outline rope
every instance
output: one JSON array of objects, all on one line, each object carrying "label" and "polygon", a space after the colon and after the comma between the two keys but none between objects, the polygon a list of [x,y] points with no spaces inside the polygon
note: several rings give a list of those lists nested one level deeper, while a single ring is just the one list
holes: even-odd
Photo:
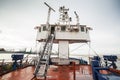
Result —
[{"label": "rope", "polygon": [[92,48],[91,49],[91,44],[90,46],[87,42],[87,44],[92,51],[98,56],[99,56],[97,52]]},{"label": "rope", "polygon": [[75,51],[76,50],[85,45],[84,43],[83,45],[81,45],[70,51],[71,52]]}]

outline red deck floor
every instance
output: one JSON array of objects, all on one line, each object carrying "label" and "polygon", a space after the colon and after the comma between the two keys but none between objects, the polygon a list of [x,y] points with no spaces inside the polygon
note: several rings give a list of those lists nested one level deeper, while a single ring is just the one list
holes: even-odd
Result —
[{"label": "red deck floor", "polygon": [[6,74],[2,76],[0,76],[0,80],[29,80],[33,77],[34,67],[28,67],[26,68],[17,70]]},{"label": "red deck floor", "polygon": [[[74,70],[72,66],[50,66],[49,70],[48,68],[47,79],[45,80],[74,80]],[[0,77],[0,80],[31,80],[33,76],[34,68],[35,67],[28,67],[26,68],[17,70],[4,75]],[[92,78],[92,74],[91,67],[87,65],[78,65],[80,66],[76,66],[75,71],[76,77],[75,75],[76,80],[93,80]],[[42,80],[41,78],[40,80]]]}]

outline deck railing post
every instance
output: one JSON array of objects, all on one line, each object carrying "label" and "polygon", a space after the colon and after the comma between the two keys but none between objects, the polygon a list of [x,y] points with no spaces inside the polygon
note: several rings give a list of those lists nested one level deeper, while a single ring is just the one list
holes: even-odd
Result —
[{"label": "deck railing post", "polygon": [[76,80],[76,67],[75,62],[72,62],[73,70],[73,80]]}]

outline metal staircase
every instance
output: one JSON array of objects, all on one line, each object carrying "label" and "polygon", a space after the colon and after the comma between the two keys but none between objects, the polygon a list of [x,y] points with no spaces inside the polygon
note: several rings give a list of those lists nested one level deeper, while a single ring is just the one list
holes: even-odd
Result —
[{"label": "metal staircase", "polygon": [[50,56],[51,54],[52,47],[54,36],[52,33],[51,36],[50,34],[46,40],[46,42],[44,46],[43,51],[42,50],[39,56],[39,59],[34,72],[34,76],[37,77],[46,77],[48,67],[49,67]]}]

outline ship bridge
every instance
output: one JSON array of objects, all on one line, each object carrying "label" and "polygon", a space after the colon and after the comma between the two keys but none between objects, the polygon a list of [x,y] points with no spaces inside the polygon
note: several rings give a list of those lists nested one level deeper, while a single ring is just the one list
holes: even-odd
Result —
[{"label": "ship bridge", "polygon": [[85,26],[87,25],[80,25],[79,21],[79,17],[77,13],[75,11],[74,13],[76,17],[76,22],[75,24],[71,24],[72,20],[71,16],[70,18],[68,14],[69,9],[68,9],[63,6],[59,8],[59,19],[57,23],[55,24],[51,24],[49,23],[50,13],[51,9],[52,11],[56,11],[52,8],[47,4],[46,4],[49,8],[47,21],[46,24],[41,24],[41,25],[36,27],[35,29],[37,29],[37,35],[36,40],[41,43],[47,41],[47,40],[50,35],[54,35],[54,38],[52,43],[54,43],[58,44],[58,50],[59,58],[69,59],[69,44],[74,43],[85,43],[90,42],[89,31],[93,29],[90,27]]},{"label": "ship bridge", "polygon": [[[40,51],[38,56],[39,56],[38,62],[34,73],[35,77],[38,76],[46,76],[47,71],[49,63],[50,63],[50,60],[54,62],[51,63],[55,63],[59,65],[68,65],[70,64],[69,51],[69,44],[74,43],[85,43],[90,42],[89,31],[89,30],[93,29],[89,27],[88,27],[85,25],[80,25],[79,21],[79,17],[77,13],[75,12],[74,11],[76,18],[76,22],[75,24],[71,24],[72,19],[73,18],[69,17],[68,13],[69,9],[67,9],[63,6],[59,8],[60,17],[59,18],[59,22],[55,24],[51,24],[49,23],[50,17],[50,12],[53,11],[55,12],[56,11],[52,8],[46,3],[44,4],[49,7],[47,20],[46,24],[42,24],[39,26],[35,27],[35,28],[37,31],[37,35],[36,40],[40,43],[41,43]],[[51,58],[52,47],[53,43],[59,44],[58,45],[58,54],[59,54],[57,58]]]},{"label": "ship bridge", "polygon": [[79,25],[79,27],[76,25],[67,25],[63,24],[59,25],[55,24],[51,24],[49,25],[50,29],[50,31],[47,30],[46,25],[47,24],[41,24],[41,26],[37,26],[36,29],[37,27],[37,36],[36,40],[40,42],[41,42],[46,39],[47,39],[48,34],[51,33],[49,34],[54,34],[55,36],[54,41],[52,42],[57,43],[59,43],[59,41],[69,41],[69,43],[79,43],[82,42],[80,43],[86,42],[90,42],[89,31],[90,30],[92,30],[92,28],[88,27],[85,25]]}]

